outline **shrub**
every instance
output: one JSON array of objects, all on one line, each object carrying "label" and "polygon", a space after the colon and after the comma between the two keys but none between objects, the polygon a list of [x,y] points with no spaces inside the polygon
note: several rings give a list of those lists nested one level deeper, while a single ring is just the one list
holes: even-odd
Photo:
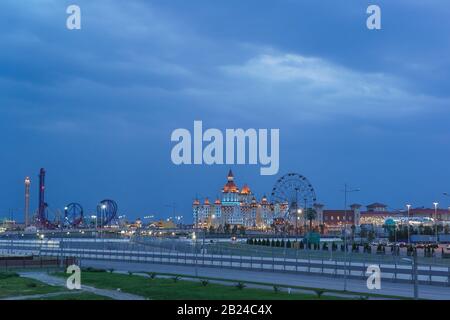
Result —
[{"label": "shrub", "polygon": [[179,281],[180,280],[180,276],[175,276],[173,277],[172,278],[172,279],[175,283]]},{"label": "shrub", "polygon": [[240,282],[239,281],[236,285],[236,288],[240,289],[238,290],[243,290],[246,286],[244,283]]},{"label": "shrub", "polygon": [[114,271],[114,270],[115,269],[111,268],[107,270],[111,273],[115,272]]},{"label": "shrub", "polygon": [[128,271],[128,275],[131,276],[133,275],[133,272],[132,271]]},{"label": "shrub", "polygon": [[209,283],[209,281],[204,279],[202,280],[201,281],[202,286],[206,287]]},{"label": "shrub", "polygon": [[277,293],[281,290],[280,289],[278,286],[274,285],[273,288],[274,292]]},{"label": "shrub", "polygon": [[316,291],[315,289],[316,296],[317,294],[318,299],[320,299],[325,292],[325,291],[321,289],[317,289]]},{"label": "shrub", "polygon": [[87,272],[96,272],[100,273],[102,272],[106,272],[106,270],[104,269],[95,268],[91,267],[87,267],[87,268],[82,269],[82,271]]},{"label": "shrub", "polygon": [[150,279],[155,279],[156,278],[156,274],[157,273],[153,272],[149,274]]},{"label": "shrub", "polygon": [[29,282],[31,283],[27,283],[26,286],[30,288],[34,288],[37,287],[37,284],[33,282]]},{"label": "shrub", "polygon": [[0,280],[11,278],[18,277],[20,276],[16,273],[12,272],[1,272],[0,275]]}]

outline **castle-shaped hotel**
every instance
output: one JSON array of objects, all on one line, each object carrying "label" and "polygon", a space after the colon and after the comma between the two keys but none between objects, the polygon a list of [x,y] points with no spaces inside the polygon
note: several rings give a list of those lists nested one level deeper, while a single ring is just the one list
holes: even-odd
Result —
[{"label": "castle-shaped hotel", "polygon": [[195,224],[202,227],[217,226],[226,224],[243,226],[247,228],[262,228],[266,226],[270,226],[273,222],[275,213],[274,206],[271,205],[265,194],[259,202],[248,185],[244,185],[240,190],[234,181],[234,175],[230,169],[227,177],[227,181],[222,190],[222,199],[217,198],[212,204],[207,197],[201,204],[199,199],[196,199],[193,204],[193,216]]}]

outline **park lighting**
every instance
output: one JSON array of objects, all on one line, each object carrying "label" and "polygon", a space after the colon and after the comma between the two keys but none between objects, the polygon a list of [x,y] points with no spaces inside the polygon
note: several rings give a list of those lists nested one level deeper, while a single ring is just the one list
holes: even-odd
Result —
[{"label": "park lighting", "polygon": [[408,243],[408,247],[410,244],[410,211],[411,205],[409,204],[406,205],[407,209],[407,214],[408,212],[407,219],[407,227]]},{"label": "park lighting", "polygon": [[42,241],[45,237],[45,235],[43,234],[42,235],[41,233],[40,238]]},{"label": "park lighting", "polygon": [[419,290],[418,292],[419,287],[418,278],[418,268],[417,253],[414,249],[413,253],[413,257],[412,259],[408,258],[402,258],[403,261],[406,261],[410,263],[412,267],[412,277],[413,283],[414,299],[417,300],[418,300],[419,296]]},{"label": "park lighting", "polygon": [[435,232],[436,240],[436,244],[438,244],[438,231],[437,216],[437,212],[438,202],[435,202],[433,203],[435,212],[434,216],[435,222],[434,220],[435,226]]},{"label": "park lighting", "polygon": [[344,191],[344,217],[345,221],[344,228],[344,258],[345,256],[344,263],[344,291],[348,290],[347,289],[347,238],[347,223],[348,219],[347,218],[347,195],[350,193],[359,192],[360,190],[359,188],[353,189],[349,189],[347,183],[346,185],[345,183],[343,193]]}]

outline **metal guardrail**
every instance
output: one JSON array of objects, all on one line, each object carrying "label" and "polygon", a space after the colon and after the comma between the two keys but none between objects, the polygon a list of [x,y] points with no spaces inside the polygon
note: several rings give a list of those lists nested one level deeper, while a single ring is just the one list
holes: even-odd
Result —
[{"label": "metal guardrail", "polygon": [[[366,267],[375,264],[371,262],[330,260],[313,258],[287,258],[246,255],[220,254],[209,254],[205,251],[192,250],[176,251],[156,247],[152,250],[144,246],[130,244],[126,246],[118,247],[107,242],[98,242],[99,246],[89,248],[71,244],[67,246],[61,245],[56,246],[52,243],[48,245],[44,242],[30,243],[0,243],[0,253],[31,254],[60,258],[71,257],[82,259],[165,264],[170,264],[205,267],[228,268],[263,271],[318,275],[332,277],[343,277],[345,269],[349,278],[366,279]],[[418,278],[420,283],[436,285],[450,286],[450,267],[419,265]],[[406,282],[411,283],[413,278],[413,271],[410,264],[380,263],[381,279],[396,282]]]}]

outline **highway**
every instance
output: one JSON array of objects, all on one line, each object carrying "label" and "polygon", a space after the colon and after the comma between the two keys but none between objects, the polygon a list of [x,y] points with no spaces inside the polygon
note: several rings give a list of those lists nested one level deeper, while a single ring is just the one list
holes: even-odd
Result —
[{"label": "highway", "polygon": [[[91,267],[107,269],[113,269],[117,271],[148,272],[153,272],[170,273],[194,276],[199,275],[206,277],[211,277],[243,281],[248,281],[263,282],[282,285],[302,286],[306,287],[343,290],[344,284],[344,278],[307,275],[302,274],[280,273],[221,268],[215,268],[184,266],[168,264],[155,264],[131,262],[108,261],[84,259],[80,261],[82,267]],[[386,281],[382,281],[380,290],[369,290],[366,285],[366,281],[362,279],[347,279],[347,285],[348,291],[399,296],[413,298],[413,285],[405,283],[395,283]],[[450,287],[423,285],[419,285],[419,298],[425,299],[444,300],[450,300]]]}]

